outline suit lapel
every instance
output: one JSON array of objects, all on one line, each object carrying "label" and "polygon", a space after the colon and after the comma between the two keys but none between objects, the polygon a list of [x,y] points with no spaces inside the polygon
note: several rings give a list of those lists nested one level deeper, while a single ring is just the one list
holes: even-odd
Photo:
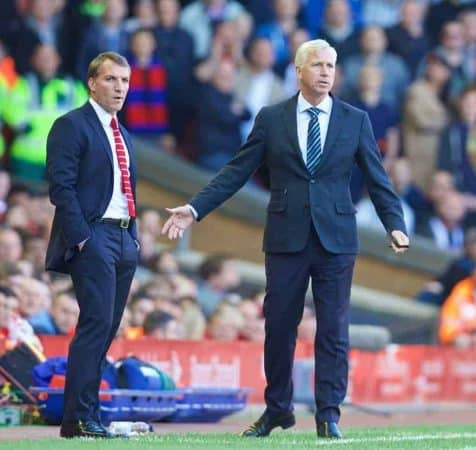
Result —
[{"label": "suit lapel", "polygon": [[302,154],[299,144],[298,136],[297,123],[297,102],[298,94],[289,99],[284,105],[282,115],[289,140],[290,139],[293,149],[296,153],[302,166],[307,170]]},{"label": "suit lapel", "polygon": [[103,127],[96,113],[91,105],[88,101],[84,106],[84,111],[87,119],[93,129],[99,138],[99,142],[103,145],[99,146],[105,151],[110,162],[113,167],[112,153],[109,142],[106,135]]},{"label": "suit lapel", "polygon": [[324,165],[326,161],[331,155],[331,150],[338,136],[342,126],[343,122],[343,108],[342,104],[339,99],[333,96],[333,102],[330,120],[327,134],[326,139],[323,150],[322,158],[316,170],[317,173]]}]

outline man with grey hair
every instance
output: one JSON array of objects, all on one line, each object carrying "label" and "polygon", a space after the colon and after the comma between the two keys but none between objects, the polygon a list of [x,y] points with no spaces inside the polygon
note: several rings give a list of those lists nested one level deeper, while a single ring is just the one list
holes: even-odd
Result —
[{"label": "man with grey hair", "polygon": [[354,263],[359,248],[354,205],[350,198],[349,183],[354,163],[358,164],[367,181],[367,187],[380,219],[389,234],[392,249],[398,253],[405,251],[409,244],[400,203],[381,164],[380,154],[373,135],[368,115],[330,94],[334,82],[337,53],[325,40],[312,40],[302,44],[296,52],[295,62],[300,91],[295,96],[279,104],[261,109],[248,139],[232,160],[228,162],[208,185],[190,200],[189,204],[170,209],[171,216],[164,225],[162,232],[174,239],[182,236],[185,229],[194,222],[202,219],[237,191],[260,165],[265,164],[269,171],[271,192],[263,244],[267,281],[264,304],[265,326],[264,362],[267,386],[265,392],[266,410],[256,422],[243,432],[243,436],[258,437],[266,436],[276,427],[288,428],[294,425],[292,371],[297,329],[303,313],[305,295],[311,278],[317,325],[315,344],[315,388],[317,433],[319,437],[340,438],[341,434],[337,424],[340,417],[340,406],[346,395],[348,374],[349,324],[349,302]]},{"label": "man with grey hair", "polygon": [[46,258],[46,269],[70,274],[80,311],[78,323],[69,350],[64,401],[65,405],[60,434],[64,438],[76,437],[107,438],[113,437],[100,421],[99,388],[106,355],[120,324],[138,259],[138,248],[135,218],[135,166],[131,140],[126,130],[118,123],[117,114],[122,108],[129,86],[130,68],[126,59],[113,51],[100,54],[89,63],[88,74],[89,101],[56,120],[49,134],[47,144],[47,169],[50,199],[56,208]]}]

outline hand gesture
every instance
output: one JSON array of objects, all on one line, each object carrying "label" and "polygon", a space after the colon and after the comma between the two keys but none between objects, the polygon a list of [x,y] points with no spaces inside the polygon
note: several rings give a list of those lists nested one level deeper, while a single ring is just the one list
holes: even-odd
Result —
[{"label": "hand gesture", "polygon": [[391,232],[391,243],[390,245],[394,252],[397,253],[402,253],[406,251],[409,247],[409,239],[406,234],[401,231],[397,230],[395,230]]},{"label": "hand gesture", "polygon": [[186,205],[185,205],[174,208],[165,208],[171,215],[162,227],[161,234],[167,234],[169,239],[173,239],[182,238],[185,230],[193,223],[195,219],[191,209]]}]

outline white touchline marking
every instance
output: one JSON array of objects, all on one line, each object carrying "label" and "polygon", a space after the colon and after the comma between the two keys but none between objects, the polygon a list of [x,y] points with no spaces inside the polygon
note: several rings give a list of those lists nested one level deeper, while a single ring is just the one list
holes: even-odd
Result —
[{"label": "white touchline marking", "polygon": [[363,438],[353,438],[338,440],[317,440],[317,445],[330,445],[328,444],[338,445],[354,443],[379,442],[397,442],[412,441],[435,440],[444,440],[467,439],[474,438],[476,441],[476,433],[468,432],[458,433],[437,434],[409,435],[386,436]]},{"label": "white touchline marking", "polygon": [[[401,434],[394,436],[380,436],[374,437],[334,439],[320,438],[316,438],[316,442],[311,444],[320,446],[337,445],[346,445],[354,443],[395,442],[435,440],[475,439],[476,444],[476,432],[463,432],[459,433],[455,432],[454,433],[434,434]],[[303,440],[277,440],[277,436],[273,436],[270,440],[274,446],[303,446]],[[181,443],[211,443],[206,437],[191,437],[183,436],[177,440]],[[215,441],[215,443],[230,444],[233,442],[227,439]],[[464,447],[464,450],[476,450],[476,447]],[[154,441],[163,440],[160,436],[156,436]],[[265,440],[259,439],[260,443],[265,443]]]}]

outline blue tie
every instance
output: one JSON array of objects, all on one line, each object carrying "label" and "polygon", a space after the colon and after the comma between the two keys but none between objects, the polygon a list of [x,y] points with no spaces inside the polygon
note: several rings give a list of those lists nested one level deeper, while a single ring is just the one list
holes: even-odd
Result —
[{"label": "blue tie", "polygon": [[317,107],[312,107],[305,110],[309,113],[310,117],[308,128],[307,147],[307,168],[310,174],[313,174],[320,162],[322,155],[321,139],[319,122],[318,120],[318,116],[321,111]]}]

